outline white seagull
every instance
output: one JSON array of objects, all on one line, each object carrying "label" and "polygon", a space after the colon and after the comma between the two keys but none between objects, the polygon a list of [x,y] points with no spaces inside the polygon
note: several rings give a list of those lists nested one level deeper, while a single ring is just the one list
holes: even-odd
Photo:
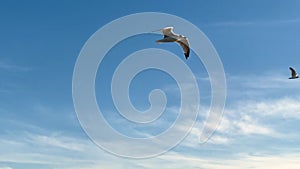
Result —
[{"label": "white seagull", "polygon": [[299,78],[299,77],[296,72],[292,67],[289,67],[289,68],[291,72],[291,77],[288,79],[294,79]]},{"label": "white seagull", "polygon": [[162,29],[161,30],[162,34],[163,32],[164,38],[160,40],[155,41],[158,43],[167,42],[177,42],[182,48],[186,59],[188,59],[190,51],[189,43],[187,38],[181,35],[177,34],[176,35],[173,31],[173,27],[166,27]]}]

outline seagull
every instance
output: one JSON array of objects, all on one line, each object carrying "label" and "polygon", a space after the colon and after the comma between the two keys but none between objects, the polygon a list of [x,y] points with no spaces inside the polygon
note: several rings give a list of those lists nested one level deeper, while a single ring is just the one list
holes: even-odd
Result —
[{"label": "seagull", "polygon": [[173,27],[166,27],[162,29],[161,30],[162,34],[163,32],[164,38],[160,40],[155,41],[158,43],[167,42],[177,42],[182,48],[186,59],[188,59],[190,51],[189,43],[187,38],[181,35],[177,34],[176,35],[173,31]]},{"label": "seagull", "polygon": [[291,72],[291,77],[288,79],[294,79],[299,78],[299,77],[296,72],[292,67],[289,67],[289,68]]}]

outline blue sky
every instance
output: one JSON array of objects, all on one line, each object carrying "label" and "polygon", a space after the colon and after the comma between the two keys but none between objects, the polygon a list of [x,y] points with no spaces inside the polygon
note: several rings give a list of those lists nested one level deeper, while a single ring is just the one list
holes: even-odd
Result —
[{"label": "blue sky", "polygon": [[[282,1],[265,0],[193,1],[184,4],[180,1],[167,2],[163,1],[127,1],[121,2],[113,0],[107,2],[87,1],[30,1],[22,2],[3,0],[0,3],[0,74],[1,78],[0,83],[0,169],[48,169],[105,168],[110,169],[137,168],[141,169],[166,168],[178,169],[185,168],[197,169],[236,168],[272,168],[276,169],[287,168],[295,169],[300,167],[300,135],[299,131],[300,113],[299,80],[289,80],[290,73],[287,67],[291,66],[300,71],[299,55],[300,51],[300,2],[296,0]],[[201,95],[201,114],[198,122],[185,140],[172,150],[155,158],[140,160],[124,159],[110,154],[97,147],[88,137],[81,127],[74,109],[72,97],[72,80],[74,65],[81,49],[90,36],[104,25],[120,17],[139,12],[163,12],[179,16],[191,22],[204,32],[214,45],[222,61],[226,75],[227,85],[227,97],[223,120],[213,137],[205,144],[199,144],[197,138],[202,126],[204,117],[210,102],[210,84],[207,80],[208,75],[203,65],[193,52],[186,62],[178,45],[158,45],[153,42],[160,36],[142,35],[124,40],[110,51],[99,68],[96,80],[96,92],[99,106],[106,112],[104,115],[118,131],[126,135],[140,137],[139,133],[156,134],[170,126],[179,105],[180,99],[176,83],[168,75],[152,70],[140,74],[133,80],[130,93],[133,104],[138,109],[143,110],[149,106],[148,93],[156,87],[165,90],[168,97],[168,108],[166,112],[172,114],[163,116],[158,122],[145,127],[126,123],[117,113],[108,94],[111,76],[116,65],[127,55],[137,49],[152,47],[166,49],[176,54],[187,63],[196,75]],[[137,44],[136,48],[127,48],[131,44]],[[154,129],[152,125],[160,125]]]}]

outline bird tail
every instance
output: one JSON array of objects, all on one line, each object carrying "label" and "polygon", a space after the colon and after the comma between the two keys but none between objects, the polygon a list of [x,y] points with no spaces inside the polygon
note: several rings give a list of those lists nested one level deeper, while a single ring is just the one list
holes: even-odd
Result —
[{"label": "bird tail", "polygon": [[161,39],[156,41],[156,43],[170,42],[175,42],[175,39],[170,37],[166,37],[168,38]]}]

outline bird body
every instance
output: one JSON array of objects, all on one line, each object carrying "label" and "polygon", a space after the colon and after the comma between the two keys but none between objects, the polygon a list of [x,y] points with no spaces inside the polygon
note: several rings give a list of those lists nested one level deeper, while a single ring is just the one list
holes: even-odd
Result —
[{"label": "bird body", "polygon": [[155,41],[158,43],[169,42],[175,42],[179,44],[182,48],[186,59],[188,59],[190,51],[189,43],[187,38],[181,35],[177,34],[176,35],[173,31],[173,27],[168,27],[161,29],[162,34],[163,32],[164,38],[160,40]]},{"label": "bird body", "polygon": [[296,72],[292,67],[289,67],[289,68],[291,72],[291,77],[288,79],[294,79],[299,78],[299,77]]}]

